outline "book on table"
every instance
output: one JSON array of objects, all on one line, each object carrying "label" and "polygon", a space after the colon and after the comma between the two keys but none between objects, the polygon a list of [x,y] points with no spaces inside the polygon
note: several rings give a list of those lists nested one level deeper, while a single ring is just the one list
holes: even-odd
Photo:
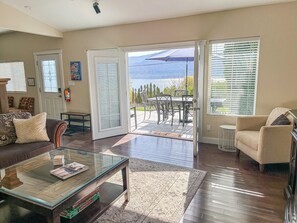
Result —
[{"label": "book on table", "polygon": [[69,178],[87,170],[88,170],[88,166],[75,162],[71,162],[73,163],[67,164],[65,165],[50,171],[51,174],[59,178],[60,179],[65,180]]}]

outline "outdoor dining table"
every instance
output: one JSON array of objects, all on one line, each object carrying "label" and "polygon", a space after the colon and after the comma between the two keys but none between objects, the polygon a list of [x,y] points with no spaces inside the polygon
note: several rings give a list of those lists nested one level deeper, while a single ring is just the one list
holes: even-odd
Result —
[{"label": "outdoor dining table", "polygon": [[[175,105],[179,105],[182,107],[180,108],[185,108],[185,106],[183,106],[183,104],[182,97],[172,97],[172,103],[177,104]],[[185,116],[185,122],[190,122],[192,121],[188,119],[188,112],[189,112],[187,108]],[[192,99],[186,99],[188,100],[184,101],[184,103],[190,104],[194,104],[193,103]],[[152,97],[154,98],[148,98],[148,101],[156,103],[156,97]],[[182,123],[182,120],[181,121]]]},{"label": "outdoor dining table", "polygon": [[[221,107],[223,106],[223,102],[227,99],[223,98],[210,98],[210,103],[211,111],[215,111],[217,107]],[[182,105],[183,101],[182,102],[182,97],[172,97],[172,103],[178,104],[181,105],[182,107],[186,107]],[[156,104],[156,97],[152,97],[154,98],[148,98],[148,101],[155,102]],[[185,116],[185,122],[189,122],[187,113]],[[192,100],[188,100],[188,101],[185,102],[188,103],[193,104]]]}]

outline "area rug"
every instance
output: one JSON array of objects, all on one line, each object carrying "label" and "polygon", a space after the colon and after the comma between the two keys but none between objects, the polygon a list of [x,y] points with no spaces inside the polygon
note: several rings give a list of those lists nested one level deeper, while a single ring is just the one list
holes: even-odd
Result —
[{"label": "area rug", "polygon": [[[191,201],[202,182],[206,174],[205,171],[198,170],[160,163],[131,158],[130,159],[130,201],[126,203],[122,197],[98,219],[97,218],[96,223],[138,223],[142,222],[149,223],[178,223],[181,219],[184,213]],[[110,180],[111,182],[121,184],[122,182],[121,174],[118,174]]]},{"label": "area rug", "polygon": [[157,135],[170,137],[181,138],[182,136],[182,134],[176,133],[162,132],[156,131],[152,131],[152,134]]}]

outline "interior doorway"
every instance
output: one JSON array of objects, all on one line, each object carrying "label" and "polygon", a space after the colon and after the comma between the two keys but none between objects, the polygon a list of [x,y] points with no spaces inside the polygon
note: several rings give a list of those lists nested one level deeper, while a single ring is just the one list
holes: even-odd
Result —
[{"label": "interior doorway", "polygon": [[[131,132],[139,134],[144,134],[183,139],[189,140],[193,140],[193,107],[191,103],[185,105],[182,100],[184,96],[188,95],[191,102],[194,94],[194,42],[190,45],[182,46],[182,45],[163,48],[154,48],[154,50],[139,50],[128,53],[128,67],[130,90],[130,103],[132,108],[136,107],[136,115],[137,119],[134,118],[134,110],[131,110],[132,114],[131,125]],[[170,95],[169,103],[172,103],[174,111],[169,108],[170,115],[166,116],[157,109],[162,109],[158,104],[156,95]],[[183,119],[186,111],[186,120]],[[173,119],[171,114],[174,114]]]}]

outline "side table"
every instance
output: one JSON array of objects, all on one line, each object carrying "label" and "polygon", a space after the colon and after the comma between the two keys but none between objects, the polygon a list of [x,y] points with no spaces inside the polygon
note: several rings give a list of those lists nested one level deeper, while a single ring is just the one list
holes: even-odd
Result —
[{"label": "side table", "polygon": [[219,138],[218,149],[223,150],[221,151],[232,152],[236,152],[236,148],[234,146],[234,142],[236,126],[234,125],[220,125],[219,128]]},{"label": "side table", "polygon": [[[68,127],[71,128],[71,126],[77,126],[82,127],[84,133],[86,127],[87,128],[91,129],[91,117],[89,113],[73,112],[64,112],[60,114],[61,118],[61,120],[68,121]],[[83,125],[79,125],[71,124],[71,122],[80,123]],[[88,121],[90,125],[88,126],[85,125]],[[65,120],[64,118],[63,120],[64,116],[68,117]]]}]

